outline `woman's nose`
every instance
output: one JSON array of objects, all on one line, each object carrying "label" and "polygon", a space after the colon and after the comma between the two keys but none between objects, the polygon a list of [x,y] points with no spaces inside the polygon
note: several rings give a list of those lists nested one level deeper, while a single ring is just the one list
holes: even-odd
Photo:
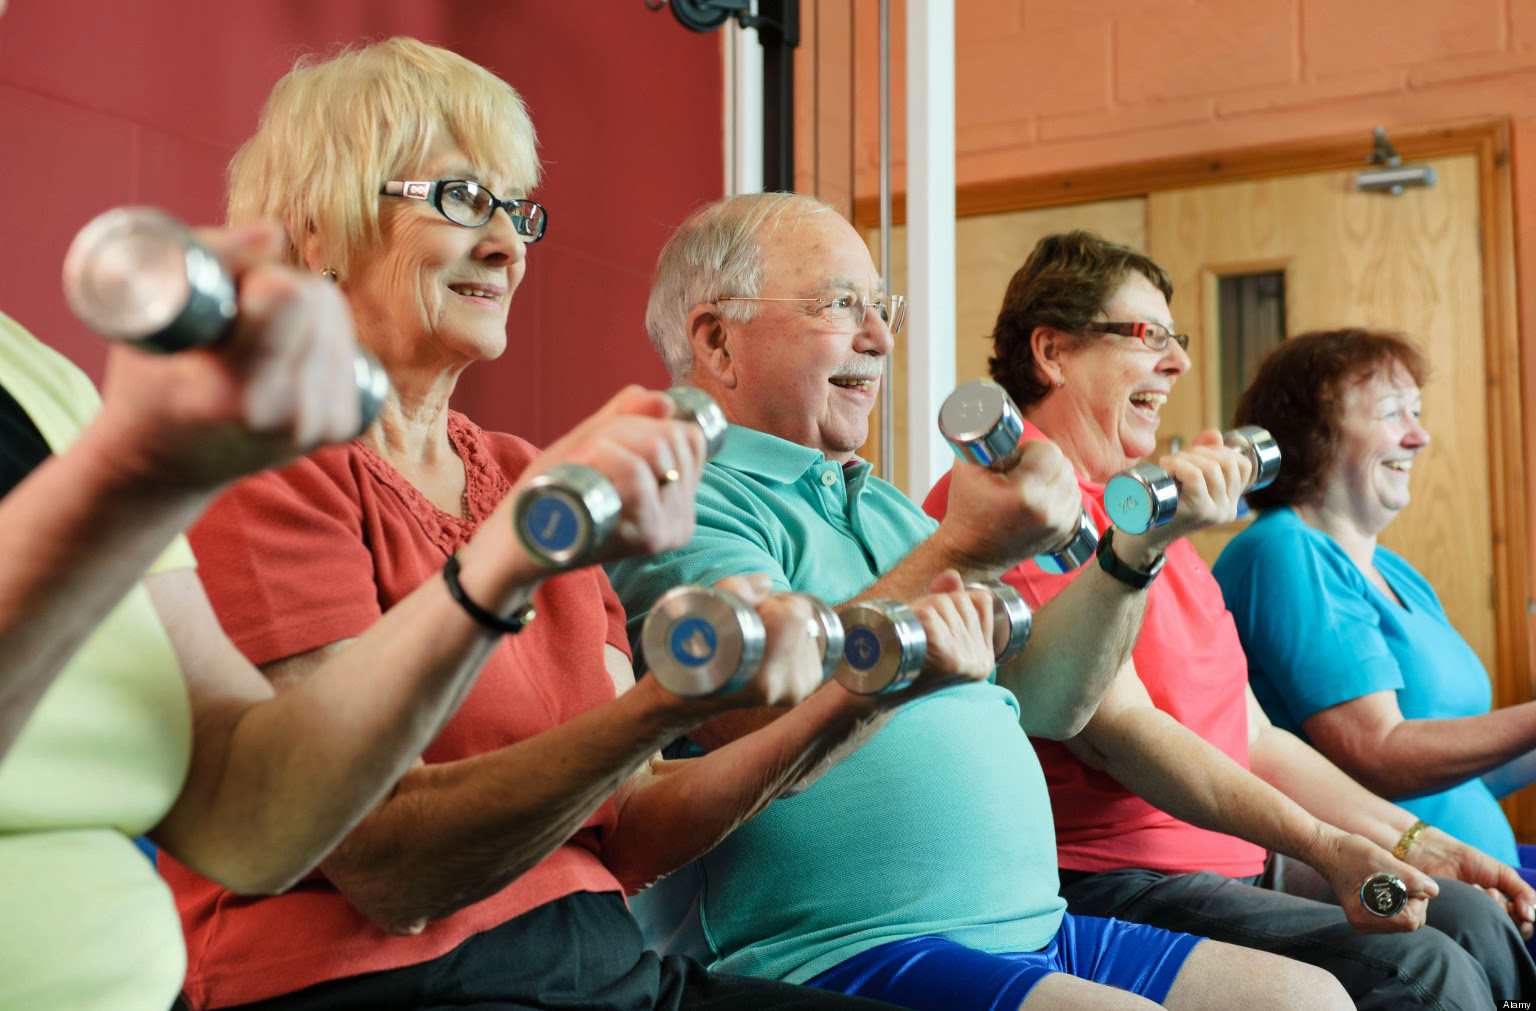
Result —
[{"label": "woman's nose", "polygon": [[480,234],[475,249],[475,255],[486,262],[498,265],[519,262],[526,257],[527,242],[516,228],[505,208],[498,208],[489,221],[479,227]]}]

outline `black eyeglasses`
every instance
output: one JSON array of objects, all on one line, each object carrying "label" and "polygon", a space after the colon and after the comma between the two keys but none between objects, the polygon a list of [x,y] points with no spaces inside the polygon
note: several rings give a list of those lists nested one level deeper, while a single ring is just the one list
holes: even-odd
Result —
[{"label": "black eyeglasses", "polygon": [[1091,331],[1115,334],[1140,339],[1150,350],[1162,352],[1166,349],[1170,340],[1176,341],[1182,350],[1188,351],[1190,337],[1186,334],[1172,333],[1160,324],[1140,322],[1095,322],[1088,325]]},{"label": "black eyeglasses", "polygon": [[467,227],[479,227],[489,222],[498,208],[505,208],[518,234],[529,246],[544,237],[548,222],[548,213],[542,205],[534,201],[520,198],[501,200],[480,184],[463,179],[446,179],[434,181],[386,181],[379,194],[428,201],[449,221]]}]

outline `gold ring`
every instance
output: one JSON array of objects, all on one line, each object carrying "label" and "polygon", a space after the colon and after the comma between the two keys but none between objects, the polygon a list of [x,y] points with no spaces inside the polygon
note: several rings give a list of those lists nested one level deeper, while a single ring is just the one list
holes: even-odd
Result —
[{"label": "gold ring", "polygon": [[669,468],[664,472],[657,476],[657,484],[660,489],[679,480],[681,476],[680,472],[675,468]]}]

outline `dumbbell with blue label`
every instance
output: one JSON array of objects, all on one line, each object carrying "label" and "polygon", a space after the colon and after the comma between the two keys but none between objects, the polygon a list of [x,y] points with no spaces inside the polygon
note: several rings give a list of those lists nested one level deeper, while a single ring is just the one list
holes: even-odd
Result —
[{"label": "dumbbell with blue label", "polygon": [[[959,458],[1000,471],[1008,470],[1020,445],[1023,429],[1022,417],[1012,399],[1000,385],[990,380],[981,379],[968,382],[956,388],[941,405],[938,422],[941,432]],[[1065,545],[1051,552],[1034,557],[1036,564],[1047,573],[1062,574],[1074,571],[1093,556],[1098,542],[1098,531],[1084,509],[1075,533]]]},{"label": "dumbbell with blue label", "polygon": [[[910,685],[921,670],[926,658],[927,638],[920,620],[910,607],[895,600],[876,600],[857,601],[837,611],[844,630],[843,658],[834,675],[848,691],[868,695],[900,691]],[[993,649],[998,665],[1009,663],[1027,644],[1032,626],[1032,612],[1017,590],[999,580],[966,584],[967,589],[986,589],[993,597]]]},{"label": "dumbbell with blue label", "polygon": [[[1114,527],[1129,534],[1138,535],[1166,523],[1176,514],[1180,482],[1157,464],[1143,463],[1118,472],[1105,485],[1104,506]],[[1251,472],[1242,494],[1267,486],[1275,479],[1281,463],[1281,453],[1277,443],[1268,431],[1258,426],[1245,426],[1223,433],[1223,443],[1247,457]]]},{"label": "dumbbell with blue label", "polygon": [[[64,261],[64,288],[68,305],[79,319],[101,335],[158,353],[173,353],[219,343],[230,331],[238,314],[234,280],[216,255],[176,218],[149,206],[112,209],[91,220],[75,237]],[[366,350],[357,349],[354,371],[360,411],[360,433],[373,423],[390,391],[390,382],[380,362]]]},{"label": "dumbbell with blue label", "polygon": [[[739,689],[755,675],[764,656],[766,629],[756,609],[736,594],[718,587],[677,586],[660,597],[642,625],[641,650],[651,676],[676,696],[693,697],[729,693]],[[782,593],[772,597],[799,597],[812,608],[811,630],[821,660],[823,679],[831,676],[844,652],[844,629],[836,613],[822,601],[805,593]]]},{"label": "dumbbell with blue label", "polygon": [[[558,464],[531,480],[514,505],[513,524],[522,543],[535,560],[550,568],[577,568],[607,540],[619,520],[623,501],[610,481],[595,469],[579,464]],[[674,418],[695,422],[704,434],[706,459],[712,457],[722,445],[728,426],[722,411],[709,395],[693,387],[677,386],[666,391],[674,406]]]}]

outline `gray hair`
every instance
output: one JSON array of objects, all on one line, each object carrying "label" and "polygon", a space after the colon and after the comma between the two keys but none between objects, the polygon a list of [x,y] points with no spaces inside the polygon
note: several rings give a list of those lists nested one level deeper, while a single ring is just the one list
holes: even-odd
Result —
[{"label": "gray hair", "polygon": [[[707,205],[690,215],[666,242],[658,258],[646,313],[646,330],[674,380],[681,381],[693,370],[694,358],[686,323],[689,312],[700,303],[713,303],[723,295],[756,296],[762,289],[762,238],[796,217],[837,211],[834,207],[816,198],[794,193],[774,192],[729,197]],[[720,317],[737,322],[749,321],[759,310],[757,303],[732,301],[719,306]]]}]

